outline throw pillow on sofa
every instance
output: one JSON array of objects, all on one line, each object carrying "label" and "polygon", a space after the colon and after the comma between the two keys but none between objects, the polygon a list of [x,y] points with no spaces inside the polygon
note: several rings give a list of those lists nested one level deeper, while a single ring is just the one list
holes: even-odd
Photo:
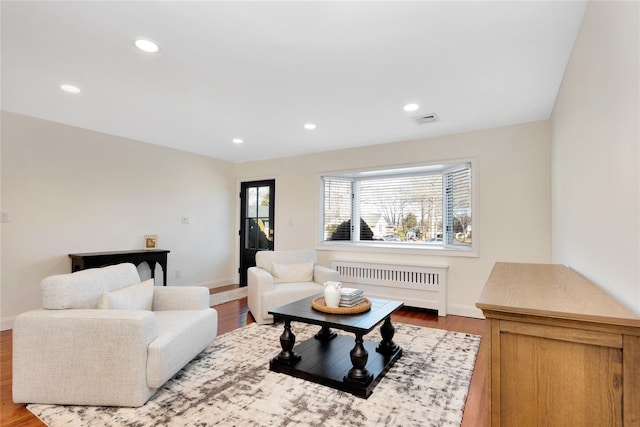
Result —
[{"label": "throw pillow on sofa", "polygon": [[98,303],[97,309],[143,310],[151,311],[152,307],[153,295],[154,279],[149,279],[138,284],[130,286],[113,291],[103,293]]},{"label": "throw pillow on sofa", "polygon": [[274,278],[274,283],[308,282],[313,281],[313,272],[314,262],[307,262],[309,263],[291,264],[285,264],[273,263],[272,267],[272,271]]}]

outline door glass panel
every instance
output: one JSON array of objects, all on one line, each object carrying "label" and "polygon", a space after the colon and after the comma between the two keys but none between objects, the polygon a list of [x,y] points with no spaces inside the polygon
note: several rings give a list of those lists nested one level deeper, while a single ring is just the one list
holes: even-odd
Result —
[{"label": "door glass panel", "polygon": [[267,217],[268,219],[269,213],[269,187],[258,187],[258,215],[256,216],[263,217]]},{"label": "door glass panel", "polygon": [[245,238],[245,248],[252,249],[269,249],[269,240],[267,236],[266,230],[261,219],[256,220],[252,218],[247,218],[245,224],[246,229]]},{"label": "door glass panel", "polygon": [[258,213],[257,208],[257,190],[255,187],[247,188],[246,201],[247,199],[247,217],[257,217]]}]

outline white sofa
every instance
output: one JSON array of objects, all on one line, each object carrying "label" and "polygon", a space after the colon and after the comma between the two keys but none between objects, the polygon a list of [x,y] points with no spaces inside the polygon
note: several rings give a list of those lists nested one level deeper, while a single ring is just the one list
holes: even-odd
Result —
[{"label": "white sofa", "polygon": [[264,324],[273,323],[273,315],[267,314],[269,310],[315,294],[323,292],[323,284],[328,281],[340,281],[338,272],[326,267],[316,265],[316,255],[315,250],[288,250],[286,251],[261,251],[256,253],[256,266],[248,269],[247,283],[248,287],[248,303],[249,309],[257,323]]},{"label": "white sofa", "polygon": [[156,390],[213,341],[217,334],[218,315],[214,309],[209,308],[209,291],[204,287],[153,286],[153,279],[142,282],[134,265],[128,263],[48,277],[41,282],[43,308],[20,314],[15,320],[13,332],[13,400],[18,403],[64,404],[106,406],[142,406]]}]

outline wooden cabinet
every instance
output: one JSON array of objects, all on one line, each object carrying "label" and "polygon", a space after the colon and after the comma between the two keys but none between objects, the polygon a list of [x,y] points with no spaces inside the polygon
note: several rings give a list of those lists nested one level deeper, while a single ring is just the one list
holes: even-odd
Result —
[{"label": "wooden cabinet", "polygon": [[640,316],[623,306],[603,290],[568,267],[559,265],[496,263],[476,305],[482,310],[487,320],[487,336],[489,340],[489,399],[488,426],[640,426]]}]

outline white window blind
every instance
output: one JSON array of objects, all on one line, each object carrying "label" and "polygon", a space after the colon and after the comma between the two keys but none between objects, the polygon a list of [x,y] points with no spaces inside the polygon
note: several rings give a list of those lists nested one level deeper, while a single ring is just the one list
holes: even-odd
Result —
[{"label": "white window blind", "polygon": [[445,242],[449,245],[456,245],[471,246],[471,220],[472,216],[471,207],[471,168],[466,164],[446,170],[444,174],[445,188],[444,187],[446,208],[445,214],[445,221],[446,227],[445,234],[446,238]]},{"label": "white window blind", "polygon": [[350,240],[351,236],[350,225],[352,201],[352,181],[336,178],[324,179],[324,240]]}]

